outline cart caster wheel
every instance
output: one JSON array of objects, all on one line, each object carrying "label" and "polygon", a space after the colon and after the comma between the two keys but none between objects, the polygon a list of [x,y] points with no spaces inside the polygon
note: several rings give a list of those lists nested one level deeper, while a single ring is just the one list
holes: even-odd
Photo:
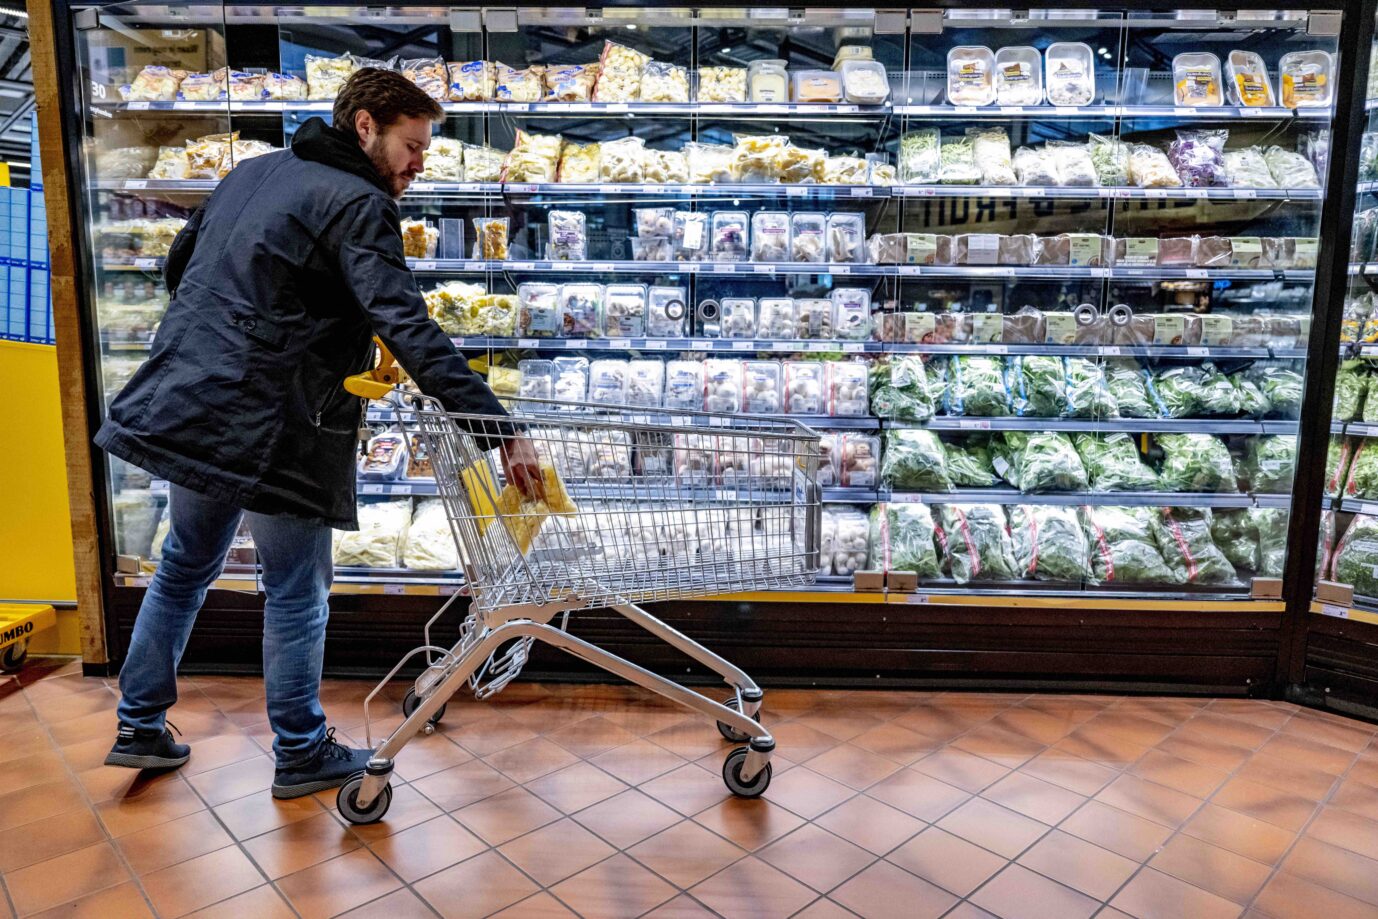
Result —
[{"label": "cart caster wheel", "polygon": [[337,809],[346,820],[353,824],[369,824],[377,822],[385,815],[391,804],[393,793],[391,785],[385,785],[380,793],[367,809],[361,809],[356,805],[357,797],[366,773],[360,772],[351,776],[340,788],[337,794]]},{"label": "cart caster wheel", "polygon": [[[751,740],[750,736],[723,722],[717,721],[717,728],[721,735],[727,740],[733,743],[745,743]],[[738,698],[734,696],[724,700],[723,704],[729,708],[740,710]],[[761,719],[759,713],[753,718],[759,723]]]},{"label": "cart caster wheel", "polygon": [[[419,706],[421,701],[416,695],[414,690],[409,690],[403,700],[402,709],[405,717],[409,717]],[[423,728],[423,733],[428,734],[434,733],[435,727],[441,722],[448,704],[441,706],[429,720]]]},{"label": "cart caster wheel", "polygon": [[749,784],[741,779],[741,774],[748,752],[748,748],[741,747],[731,751],[724,762],[723,776],[727,789],[736,796],[744,798],[756,798],[763,794],[770,784],[772,773],[771,763],[767,763]]},{"label": "cart caster wheel", "polygon": [[28,652],[28,643],[27,639],[21,642],[11,645],[0,652],[0,671],[11,672],[19,670],[26,661]]}]

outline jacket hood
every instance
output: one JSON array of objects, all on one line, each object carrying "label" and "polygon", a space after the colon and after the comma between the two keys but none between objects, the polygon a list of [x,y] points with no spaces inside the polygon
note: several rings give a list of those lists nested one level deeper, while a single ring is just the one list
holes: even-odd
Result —
[{"label": "jacket hood", "polygon": [[330,126],[321,117],[313,117],[306,121],[294,134],[291,146],[292,152],[302,159],[321,163],[351,173],[367,180],[391,196],[391,192],[368,157],[363,151],[357,140]]}]

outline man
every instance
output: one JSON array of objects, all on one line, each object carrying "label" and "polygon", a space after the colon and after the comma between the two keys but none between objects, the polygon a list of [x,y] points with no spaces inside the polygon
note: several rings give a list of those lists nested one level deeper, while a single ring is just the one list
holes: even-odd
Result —
[{"label": "man", "polygon": [[[346,748],[327,730],[318,692],[333,566],[331,528],[356,529],[354,465],[363,404],[342,389],[343,379],[372,365],[374,333],[386,343],[420,387],[450,410],[503,416],[501,404],[432,321],[405,262],[396,201],[422,169],[433,123],[444,117],[440,106],[398,73],[366,68],[352,76],[333,104],[333,127],[314,117],[297,130],[290,150],[250,159],[228,174],[170,247],[165,273],[171,301],[149,359],[116,398],[95,442],[107,451],[170,482],[170,526],[160,563],[143,601],[120,677],[119,732],[106,764],[139,768],[175,768],[189,759],[189,746],[174,742],[164,716],[176,699],[175,673],[206,591],[222,570],[226,553],[241,520],[247,520],[260,559],[265,595],[263,661],[268,717],[276,735],[274,797],[297,797],[335,786],[364,767],[370,751]],[[500,444],[508,479],[533,496],[542,490],[534,449],[526,438],[515,437]]]}]

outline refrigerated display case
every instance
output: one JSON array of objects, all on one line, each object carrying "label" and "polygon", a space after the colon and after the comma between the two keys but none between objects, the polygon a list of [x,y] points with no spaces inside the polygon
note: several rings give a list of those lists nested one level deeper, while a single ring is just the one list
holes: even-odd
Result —
[{"label": "refrigerated display case", "polygon": [[[503,394],[795,418],[822,433],[826,463],[824,546],[816,590],[672,605],[674,615],[753,649],[768,672],[919,679],[966,670],[995,679],[1217,685],[1257,691],[1276,682],[1294,470],[1325,450],[1298,440],[1313,320],[1336,302],[1329,152],[1351,93],[1345,74],[1359,8],[1180,10],[1157,4],[1037,10],[786,8],[337,7],[134,3],[70,9],[70,51],[80,78],[65,124],[78,158],[82,297],[97,393],[92,422],[146,354],[166,300],[158,271],[177,228],[239,161],[284,148],[307,118],[327,117],[341,81],[360,66],[396,67],[445,105],[424,171],[401,201],[407,255],[433,318]],[[463,587],[427,499],[436,493],[427,458],[396,437],[398,408],[370,404],[361,436],[359,501],[369,529],[337,540],[336,608],[357,634],[355,663],[367,666],[365,617],[388,608],[401,631],[440,596]],[[165,483],[99,457],[109,633],[125,636],[165,534]],[[236,545],[220,587],[254,588],[253,547]],[[245,636],[242,596],[219,622],[224,635]],[[720,483],[730,473],[707,458],[697,473]],[[651,449],[634,449],[630,462],[660,461]],[[627,465],[607,463],[610,486]],[[192,649],[214,659],[225,644]]]}]

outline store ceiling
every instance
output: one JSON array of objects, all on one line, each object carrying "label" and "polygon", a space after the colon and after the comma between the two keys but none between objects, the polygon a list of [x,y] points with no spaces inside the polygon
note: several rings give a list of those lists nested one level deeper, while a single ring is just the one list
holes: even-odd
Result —
[{"label": "store ceiling", "polygon": [[0,6],[0,159],[27,164],[30,154],[31,113],[34,106],[31,62],[26,17],[7,10],[4,6]]}]

